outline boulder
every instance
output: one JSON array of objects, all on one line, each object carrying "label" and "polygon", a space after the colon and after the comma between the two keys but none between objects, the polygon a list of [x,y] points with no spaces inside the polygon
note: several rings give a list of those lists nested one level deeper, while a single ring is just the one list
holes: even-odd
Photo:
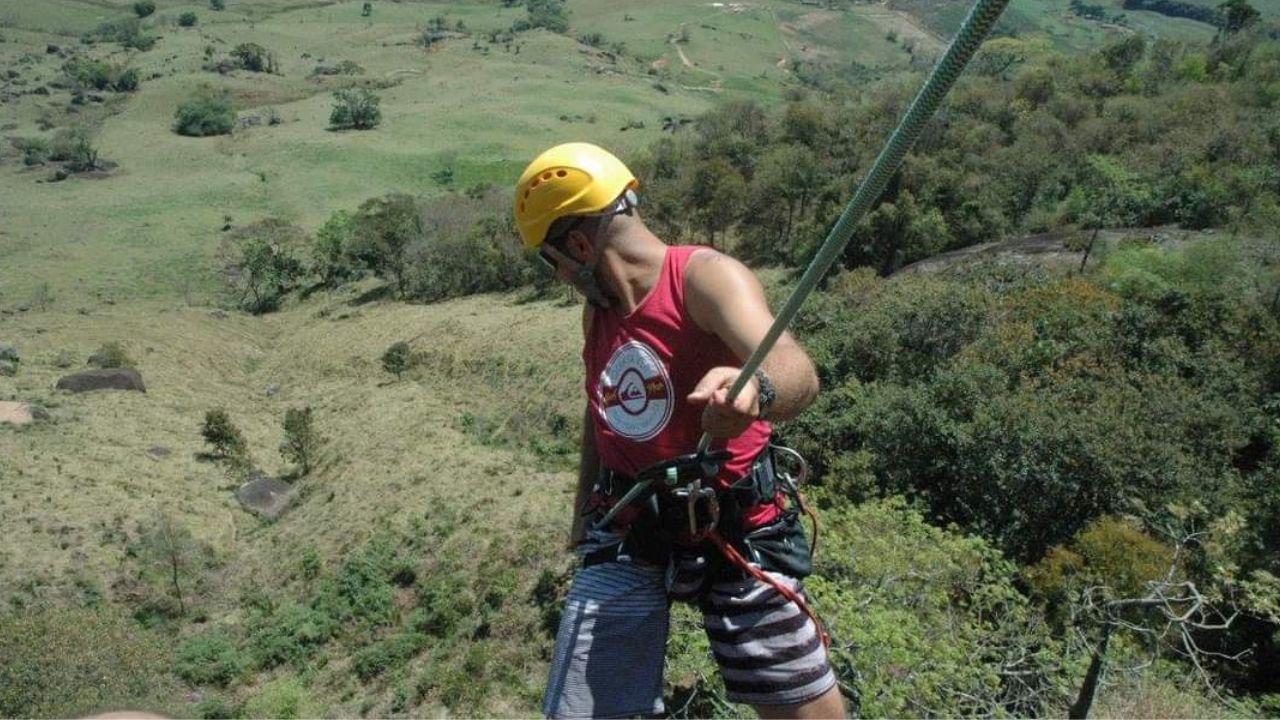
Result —
[{"label": "boulder", "polygon": [[267,397],[274,397],[280,393],[281,389],[280,384],[276,383],[272,383],[266,387],[265,393]]},{"label": "boulder", "polygon": [[34,412],[32,406],[26,403],[6,401],[0,401],[0,424],[25,425],[32,423],[40,415],[46,414],[42,408]]},{"label": "boulder", "polygon": [[295,495],[293,487],[279,479],[257,476],[239,487],[236,491],[236,498],[245,509],[267,518],[274,519],[280,516],[291,504]]},{"label": "boulder", "polygon": [[146,449],[146,453],[151,459],[158,460],[169,457],[172,453],[170,448],[163,446],[154,446]]},{"label": "boulder", "polygon": [[76,373],[59,379],[56,385],[57,389],[69,391],[75,393],[110,389],[131,391],[146,392],[143,380],[139,372],[132,368],[114,368],[110,369],[95,370]]}]

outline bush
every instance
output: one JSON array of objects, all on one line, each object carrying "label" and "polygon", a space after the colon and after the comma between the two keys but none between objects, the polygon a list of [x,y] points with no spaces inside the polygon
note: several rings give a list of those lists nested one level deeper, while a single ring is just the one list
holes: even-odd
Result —
[{"label": "bush", "polygon": [[201,137],[231,133],[236,123],[236,114],[229,93],[215,91],[205,88],[177,108],[173,129],[176,133],[184,136]]},{"label": "bush", "polygon": [[381,122],[381,112],[379,108],[380,98],[368,88],[350,88],[334,91],[334,104],[329,121],[331,129],[350,129],[365,130],[374,128]]},{"label": "bush", "polygon": [[230,53],[243,69],[254,72],[277,73],[279,69],[274,54],[262,46],[255,43],[244,43],[237,45]]},{"label": "bush", "polygon": [[294,289],[305,272],[298,255],[308,242],[304,231],[282,220],[269,218],[236,230],[225,239],[218,251],[218,263],[227,291],[238,307],[255,314],[270,312],[277,309],[287,293]]},{"label": "bush", "polygon": [[395,375],[399,380],[403,373],[411,367],[412,357],[409,343],[400,340],[388,347],[381,357],[381,363],[384,370]]},{"label": "bush", "polygon": [[74,172],[90,171],[98,167],[99,150],[93,145],[88,129],[82,126],[77,126],[70,128],[63,128],[55,133],[50,149],[49,159],[66,163],[68,169]]},{"label": "bush", "polygon": [[352,660],[352,666],[359,678],[366,682],[385,673],[389,670],[402,665],[411,659],[427,646],[429,639],[426,635],[410,632],[400,634],[357,651]]},{"label": "bush", "polygon": [[172,675],[173,657],[169,638],[141,627],[115,609],[49,608],[31,611],[5,611],[0,621],[0,717],[84,717],[105,707],[164,707],[182,692]]},{"label": "bush", "polygon": [[283,720],[291,720],[299,718],[316,716],[315,710],[310,710],[310,703],[306,690],[296,678],[284,677],[268,682],[253,696],[245,702],[243,710],[245,717],[256,718],[277,718]]},{"label": "bush", "polygon": [[135,365],[132,360],[119,342],[115,341],[110,341],[105,343],[88,358],[88,364],[101,369],[122,368],[131,368]]},{"label": "bush", "polygon": [[217,408],[206,412],[201,434],[207,444],[212,445],[214,457],[238,466],[248,465],[248,449],[247,444],[240,430],[234,426],[225,410]]},{"label": "bush", "polygon": [[255,667],[264,670],[291,663],[301,663],[309,658],[327,643],[338,631],[339,625],[328,613],[290,602],[256,615],[249,620],[247,631],[248,639],[247,646],[253,657]]},{"label": "bush", "polygon": [[197,24],[198,19],[196,14],[190,11],[186,11],[179,16],[178,21],[179,26],[184,27],[191,27]]},{"label": "bush", "polygon": [[209,0],[209,6],[211,10],[218,11],[223,11],[226,6],[225,0]]},{"label": "bush", "polygon": [[283,425],[285,440],[279,450],[286,460],[300,465],[302,475],[308,474],[319,450],[322,439],[313,426],[311,406],[300,409],[287,409]]},{"label": "bush", "polygon": [[322,283],[330,287],[336,286],[343,281],[356,277],[359,273],[358,261],[350,255],[352,236],[354,227],[350,213],[340,210],[333,213],[321,228],[317,231],[312,248],[312,270],[320,279]]},{"label": "bush", "polygon": [[243,673],[247,667],[247,661],[235,644],[223,632],[214,630],[192,637],[182,644],[178,649],[175,670],[178,676],[195,685],[211,686],[225,688]]},{"label": "bush", "polygon": [[74,58],[63,65],[63,72],[78,91],[95,90],[109,90],[117,92],[131,92],[137,89],[139,82],[139,73],[137,69],[128,69],[101,61]]},{"label": "bush", "polygon": [[51,149],[49,142],[45,138],[35,137],[21,140],[17,145],[19,149],[23,152],[23,161],[25,165],[30,166],[43,164],[50,159]]},{"label": "bush", "polygon": [[135,17],[129,17],[120,20],[104,23],[96,28],[91,34],[87,35],[85,39],[89,41],[100,40],[106,42],[116,42],[125,47],[145,51],[149,50],[154,46],[156,38],[144,32],[139,19]]},{"label": "bush", "polygon": [[194,716],[203,720],[231,720],[242,716],[238,707],[223,697],[213,695],[204,697],[194,706]]},{"label": "bush", "polygon": [[144,18],[149,16],[155,12],[156,8],[155,2],[152,0],[137,0],[132,6],[135,13],[139,18]]}]

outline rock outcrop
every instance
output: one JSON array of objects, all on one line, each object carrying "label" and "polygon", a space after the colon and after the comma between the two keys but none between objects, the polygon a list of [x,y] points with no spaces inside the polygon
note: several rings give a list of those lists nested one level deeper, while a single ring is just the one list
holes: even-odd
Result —
[{"label": "rock outcrop", "polygon": [[147,392],[141,374],[134,368],[113,368],[109,369],[86,371],[62,377],[56,384],[57,389],[77,393],[101,390],[118,390]]}]

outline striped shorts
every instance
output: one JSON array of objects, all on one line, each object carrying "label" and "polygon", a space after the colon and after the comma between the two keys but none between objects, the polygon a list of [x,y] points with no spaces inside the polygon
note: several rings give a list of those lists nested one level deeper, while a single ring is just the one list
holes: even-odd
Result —
[{"label": "striped shorts", "polygon": [[[639,562],[608,562],[581,569],[574,578],[559,629],[543,711],[547,717],[562,718],[656,715],[663,713],[663,667],[669,619],[663,569]],[[831,689],[836,680],[814,625],[802,611],[767,584],[751,579],[714,584],[702,605],[704,626],[731,701],[759,705],[792,705],[814,699]],[[800,582],[787,576],[775,575],[780,581],[804,594]]]}]

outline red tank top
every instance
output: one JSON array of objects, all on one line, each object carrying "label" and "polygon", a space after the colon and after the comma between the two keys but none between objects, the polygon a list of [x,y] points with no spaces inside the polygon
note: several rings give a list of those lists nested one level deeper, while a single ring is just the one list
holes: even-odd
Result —
[{"label": "red tank top", "polygon": [[[685,310],[685,271],[690,255],[707,248],[696,246],[669,246],[656,284],[633,312],[624,316],[614,310],[595,310],[583,349],[586,378],[585,387],[592,413],[595,444],[602,466],[631,477],[652,464],[695,451],[702,433],[701,420],[703,406],[691,404],[685,399],[709,369],[719,366],[740,366],[742,362],[720,338],[701,329]],[[771,424],[756,420],[740,437],[712,442],[712,449],[728,448],[732,455],[717,476],[722,489],[744,476],[770,439]],[[780,511],[775,501],[750,509],[744,519],[748,528],[769,523]]]}]

